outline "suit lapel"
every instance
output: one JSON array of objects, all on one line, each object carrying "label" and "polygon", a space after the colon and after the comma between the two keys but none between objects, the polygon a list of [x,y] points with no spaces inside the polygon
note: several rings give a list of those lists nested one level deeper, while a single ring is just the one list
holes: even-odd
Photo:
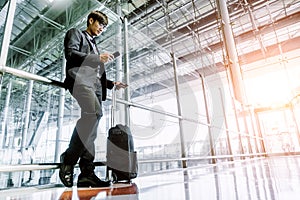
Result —
[{"label": "suit lapel", "polygon": [[85,37],[88,42],[90,47],[91,47],[91,50],[92,48],[95,54],[99,54],[99,51],[95,43],[92,42],[90,37],[89,37],[87,32],[85,31],[83,31],[83,33]]}]

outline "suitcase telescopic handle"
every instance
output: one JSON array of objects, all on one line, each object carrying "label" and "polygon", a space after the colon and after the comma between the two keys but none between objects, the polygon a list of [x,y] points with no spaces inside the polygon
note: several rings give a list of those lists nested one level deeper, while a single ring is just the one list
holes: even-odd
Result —
[{"label": "suitcase telescopic handle", "polygon": [[115,126],[115,122],[116,108],[116,86],[114,86],[112,90],[112,96],[111,111],[111,127],[114,127]]}]

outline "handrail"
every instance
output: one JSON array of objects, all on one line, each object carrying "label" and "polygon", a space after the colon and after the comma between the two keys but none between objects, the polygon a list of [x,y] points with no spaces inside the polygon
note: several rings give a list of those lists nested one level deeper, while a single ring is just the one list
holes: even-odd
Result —
[{"label": "handrail", "polygon": [[[7,165],[0,165],[0,172],[11,172],[24,171],[45,170],[54,169],[58,169],[60,165],[60,163],[39,163],[35,164],[27,164]],[[138,163],[141,164],[151,163],[164,162],[182,161],[184,160],[188,161],[195,160],[206,160],[214,158],[215,159],[233,158],[236,157],[245,157],[262,156],[266,156],[269,154],[265,153],[258,153],[256,154],[247,154],[227,155],[213,156],[193,157],[181,158],[161,159],[143,160],[139,160]],[[103,161],[98,162],[94,162],[95,166],[103,166],[107,165],[105,161]],[[78,165],[74,166],[78,168]]]},{"label": "handrail", "polygon": [[[216,159],[234,158],[239,157],[249,157],[251,158],[255,156],[257,157],[262,156],[268,157],[273,156],[279,156],[296,155],[300,155],[300,152],[290,152],[286,153],[285,152],[281,153],[265,153],[243,154],[229,155],[209,156],[195,157],[179,158],[161,159],[143,160],[139,160],[138,163],[141,164],[153,163],[164,162],[170,162],[186,160],[186,161],[201,160],[208,160],[213,158]],[[60,163],[39,163],[35,164],[28,164],[6,165],[0,165],[0,173],[3,172],[11,172],[26,171],[43,170],[58,169],[60,165]],[[102,162],[94,162],[95,166],[105,166],[106,162],[104,161]],[[78,163],[77,165],[74,167],[78,167]]]},{"label": "handrail", "polygon": [[48,84],[64,88],[64,83],[57,81],[44,77],[34,74],[31,73],[23,70],[17,69],[10,67],[4,66],[0,66],[0,72],[7,73],[11,74],[18,77],[31,80],[37,81]]}]

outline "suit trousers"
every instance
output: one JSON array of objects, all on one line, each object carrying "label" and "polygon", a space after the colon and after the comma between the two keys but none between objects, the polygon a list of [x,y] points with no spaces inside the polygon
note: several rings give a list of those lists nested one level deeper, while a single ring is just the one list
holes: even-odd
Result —
[{"label": "suit trousers", "polygon": [[81,108],[81,118],[77,122],[72,135],[69,145],[67,149],[64,153],[64,163],[66,164],[75,165],[80,158],[79,165],[82,173],[89,173],[93,171],[95,167],[93,163],[95,156],[95,145],[94,143],[97,136],[97,131],[100,120],[103,114],[102,111],[102,89],[101,84],[99,79],[96,87],[92,87],[84,85],[74,85],[72,93],[73,97],[77,100],[78,103]]}]

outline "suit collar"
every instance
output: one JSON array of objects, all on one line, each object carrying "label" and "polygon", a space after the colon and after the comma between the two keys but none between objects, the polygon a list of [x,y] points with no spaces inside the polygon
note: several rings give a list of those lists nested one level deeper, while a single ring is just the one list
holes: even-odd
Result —
[{"label": "suit collar", "polygon": [[86,31],[82,31],[84,34],[87,40],[91,43],[92,43],[92,41],[96,38],[92,36],[85,30]]},{"label": "suit collar", "polygon": [[95,37],[91,36],[85,29],[84,31],[82,31],[86,38],[90,46],[94,51],[94,53],[98,53],[99,55],[99,51],[98,49],[95,41]]}]

